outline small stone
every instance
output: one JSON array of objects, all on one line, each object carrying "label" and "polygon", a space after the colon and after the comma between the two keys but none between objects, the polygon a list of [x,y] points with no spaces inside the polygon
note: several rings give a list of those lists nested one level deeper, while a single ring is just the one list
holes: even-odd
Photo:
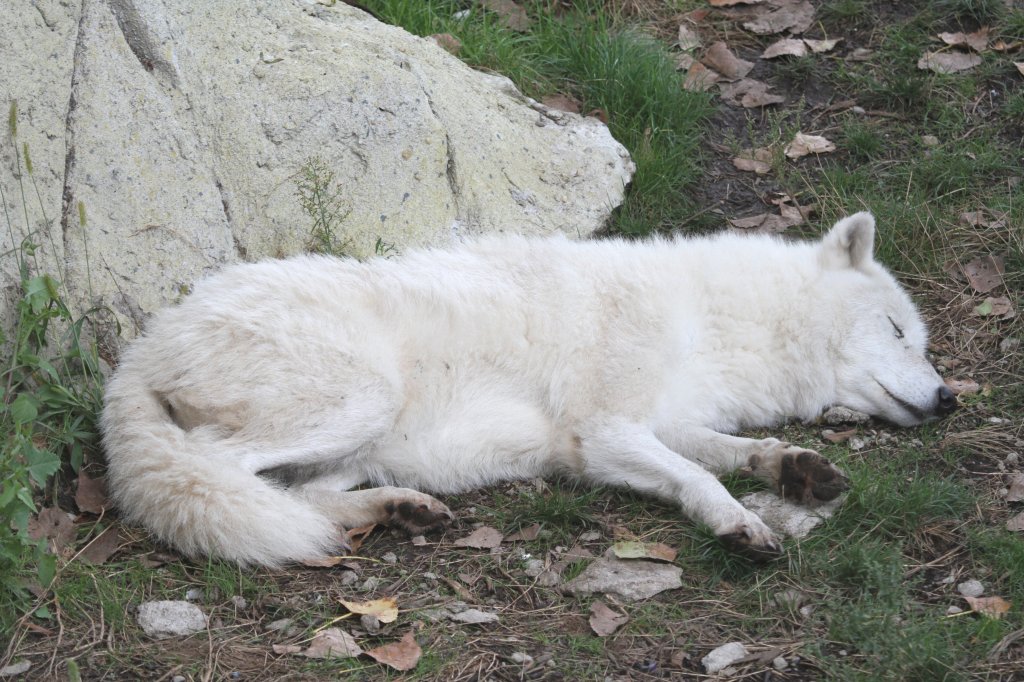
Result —
[{"label": "small stone", "polygon": [[1020,339],[1013,337],[1008,337],[999,342],[999,347],[1000,351],[1007,354],[1017,349],[1020,344]]},{"label": "small stone", "polygon": [[436,573],[430,572],[423,572],[422,576],[425,580],[436,581],[439,579]]},{"label": "small stone", "polygon": [[713,674],[723,670],[733,663],[744,657],[748,654],[746,647],[741,642],[731,642],[718,647],[701,659],[703,665],[708,674]]},{"label": "small stone", "polygon": [[380,583],[380,578],[375,576],[371,576],[364,581],[359,587],[358,589],[363,592],[370,592],[377,589]]},{"label": "small stone", "polygon": [[805,618],[809,618],[813,613],[816,608],[812,605],[805,605],[798,610],[801,616]]},{"label": "small stone", "polygon": [[839,653],[840,656],[845,657],[849,655],[847,650],[843,649],[840,649],[838,653]]},{"label": "small stone", "polygon": [[532,559],[525,562],[524,571],[525,574],[530,577],[537,577],[545,570],[544,561],[540,559]]},{"label": "small stone", "polygon": [[833,426],[852,423],[865,423],[870,419],[869,415],[841,406],[834,406],[826,411],[822,416],[822,420],[825,424]]},{"label": "small stone", "polygon": [[353,585],[358,580],[358,576],[356,572],[351,570],[347,571],[344,571],[341,576],[339,581],[341,586],[346,587]]},{"label": "small stone", "polygon": [[201,601],[203,598],[203,590],[197,587],[189,589],[186,593],[185,599],[192,602],[197,601]]},{"label": "small stone", "polygon": [[208,618],[198,606],[186,601],[154,601],[144,603],[139,606],[137,614],[137,619],[140,626],[147,635],[160,639],[175,636],[187,636],[207,629]]},{"label": "small stone", "polygon": [[32,664],[28,659],[22,659],[22,660],[4,667],[5,668],[0,668],[0,677],[11,677],[20,675],[26,672],[30,669]]},{"label": "small stone", "polygon": [[247,600],[243,597],[239,595],[234,595],[231,599],[232,604],[238,609],[244,609],[248,606]]},{"label": "small stone", "polygon": [[939,140],[936,136],[932,135],[923,135],[921,139],[922,144],[927,147],[935,147],[939,145]]},{"label": "small stone", "polygon": [[1005,462],[1007,465],[1014,466],[1018,464],[1020,459],[1019,453],[1015,452],[1009,452],[1005,458]]},{"label": "small stone", "polygon": [[392,552],[388,552],[381,556],[381,560],[388,564],[393,565],[397,563],[398,559],[396,555]]},{"label": "small stone", "polygon": [[774,595],[773,600],[778,606],[791,609],[798,609],[806,600],[806,596],[798,590],[794,588],[790,588]]},{"label": "small stone", "polygon": [[601,533],[598,531],[588,531],[581,534],[580,538],[580,542],[591,542],[599,540],[601,537]]},{"label": "small stone", "polygon": [[788,666],[788,662],[785,657],[780,656],[773,659],[772,664],[775,669],[780,672],[785,670]]},{"label": "small stone", "polygon": [[853,113],[857,115],[865,115],[866,111],[863,107],[855,105],[849,109]]},{"label": "small stone", "polygon": [[412,544],[416,546],[422,546],[427,544],[426,538],[422,535],[412,536],[411,540]]},{"label": "small stone", "polygon": [[187,678],[181,675],[176,675],[172,678],[172,682],[186,682]]},{"label": "small stone", "polygon": [[523,652],[514,652],[509,657],[512,662],[523,665],[525,667],[529,667],[533,665],[534,660],[532,656]]},{"label": "small stone", "polygon": [[947,608],[946,613],[948,615],[953,615],[964,612],[962,608],[952,605]]},{"label": "small stone", "polygon": [[974,578],[960,583],[957,586],[957,590],[965,597],[980,597],[984,592],[984,587],[982,583]]},{"label": "small stone", "polygon": [[470,624],[478,624],[498,622],[499,618],[497,614],[484,612],[480,610],[471,608],[449,615],[449,619],[458,622]]},{"label": "small stone", "polygon": [[288,628],[292,626],[294,620],[290,618],[281,618],[270,623],[266,626],[266,630],[272,632],[283,631],[287,632]]},{"label": "small stone", "polygon": [[373,614],[362,614],[360,617],[360,623],[365,631],[369,634],[374,635],[379,633],[381,625],[379,618]]},{"label": "small stone", "polygon": [[857,436],[849,438],[848,445],[850,449],[856,451],[862,450],[866,446],[866,442],[864,438]]}]

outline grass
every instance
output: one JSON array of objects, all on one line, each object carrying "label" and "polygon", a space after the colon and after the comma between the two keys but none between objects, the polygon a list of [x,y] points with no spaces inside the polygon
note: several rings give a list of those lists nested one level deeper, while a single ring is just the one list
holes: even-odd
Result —
[{"label": "grass", "polygon": [[[942,423],[904,432],[874,422],[856,428],[866,447],[824,443],[820,426],[792,424],[764,433],[822,451],[849,472],[854,487],[838,512],[802,541],[787,540],[783,559],[760,566],[726,552],[709,529],[684,522],[674,507],[618,490],[585,488],[566,481],[516,483],[447,498],[462,525],[419,546],[385,530],[371,533],[351,568],[259,570],[171,556],[152,566],[160,551],[137,529],[128,528],[120,551],[101,566],[47,554],[15,533],[16,558],[0,567],[16,589],[1,612],[11,643],[2,664],[31,659],[30,678],[63,676],[76,667],[84,679],[146,677],[407,679],[368,660],[318,661],[272,653],[273,644],[304,644],[320,627],[346,614],[337,600],[395,595],[402,610],[398,621],[372,636],[353,619],[340,621],[369,646],[391,642],[412,628],[425,654],[408,680],[541,677],[604,679],[698,678],[701,658],[723,642],[742,641],[752,652],[784,656],[788,667],[772,679],[901,680],[1012,680],[1024,666],[1024,649],[1014,635],[1024,629],[1024,542],[1003,524],[1022,507],[999,497],[1007,472],[1022,471],[1006,455],[1023,454],[1024,366],[1020,353],[999,351],[1000,342],[1024,338],[1024,193],[1020,189],[1024,101],[1018,77],[1003,55],[987,53],[977,70],[948,76],[918,70],[916,61],[941,30],[972,30],[984,22],[1006,41],[1024,39],[1024,12],[981,0],[892,3],[840,0],[818,3],[823,32],[874,52],[862,63],[836,56],[771,63],[765,78],[790,93],[788,103],[767,112],[714,110],[714,97],[682,91],[664,27],[700,4],[582,3],[550,13],[531,3],[529,31],[509,31],[496,15],[473,6],[467,18],[455,18],[463,2],[363,0],[378,15],[421,35],[450,32],[462,43],[461,59],[508,75],[531,98],[563,93],[580,100],[582,112],[601,110],[638,165],[634,187],[614,220],[613,231],[634,235],[664,230],[718,227],[735,211],[760,210],[775,191],[818,204],[820,225],[865,207],[879,218],[878,254],[910,287],[932,325],[932,357],[957,378],[971,377],[990,389],[962,398],[962,410]],[[23,322],[0,415],[5,430],[44,453],[38,478],[21,473],[30,500],[9,496],[21,521],[44,504],[70,506],[67,477],[93,458],[99,385],[91,354],[51,335],[76,321],[63,303],[58,281],[33,270],[32,247],[26,247],[21,291]],[[567,547],[581,546],[598,556],[623,535],[678,548],[684,586],[635,605],[601,598],[631,619],[614,636],[598,638],[587,625],[592,598],[572,599],[524,572],[527,553],[573,579],[590,561],[565,557]],[[154,643],[139,632],[132,609],[146,599],[184,599],[190,592],[214,623],[207,635]],[[334,253],[345,248],[331,221],[347,209],[326,165],[312,160],[299,192],[312,223],[310,247]],[[739,147],[782,146],[797,131],[822,132],[837,143],[838,152],[794,163],[779,155],[766,177],[721,170]],[[949,264],[992,253],[1005,257],[1004,285],[982,296],[948,274]],[[449,544],[479,522],[508,533],[541,523],[537,539],[504,544],[499,551],[458,549]],[[970,577],[983,581],[986,594],[1013,602],[1001,619],[948,609],[969,609],[955,586]],[[430,618],[430,609],[463,600],[500,615],[497,625],[467,626]],[[709,19],[706,37],[727,39],[749,60],[771,37],[740,36],[735,23]],[[969,312],[987,295],[1009,297],[1019,313],[1013,320],[980,319]],[[1002,226],[967,226],[958,216],[979,209],[1008,214]],[[865,112],[808,103],[821,91],[832,92],[830,103],[852,98]],[[724,482],[736,496],[760,488],[758,483],[733,475]],[[764,678],[772,663],[747,662],[737,676]],[[106,519],[79,524],[79,544],[89,532]],[[29,462],[23,455],[6,455],[0,466]],[[523,653],[538,663],[528,670],[512,656]],[[292,631],[267,626],[291,618]],[[14,216],[8,229],[31,222]]]}]

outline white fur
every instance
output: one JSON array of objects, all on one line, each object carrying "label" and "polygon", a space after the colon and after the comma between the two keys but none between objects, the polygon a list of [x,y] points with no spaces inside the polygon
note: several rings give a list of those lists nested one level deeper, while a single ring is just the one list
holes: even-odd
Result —
[{"label": "white fur", "polygon": [[[312,256],[231,267],[201,283],[183,303],[155,315],[146,334],[130,347],[107,388],[103,425],[112,491],[125,513],[186,553],[218,555],[244,563],[276,564],[324,556],[339,544],[338,526],[381,520],[386,501],[438,502],[406,488],[444,493],[463,491],[502,480],[566,473],[592,482],[623,485],[677,502],[686,514],[723,534],[740,531],[757,542],[772,543],[770,531],[730,496],[713,475],[742,466],[779,443],[724,435],[744,428],[772,425],[787,417],[814,418],[827,406],[840,403],[909,426],[934,413],[941,380],[924,358],[926,332],[909,298],[871,255],[875,221],[863,212],[839,222],[821,243],[787,243],[774,238],[725,235],[704,239],[638,242],[495,237],[449,251],[432,250],[366,263]],[[291,486],[258,472],[298,472]],[[343,492],[363,483],[404,488]]]}]

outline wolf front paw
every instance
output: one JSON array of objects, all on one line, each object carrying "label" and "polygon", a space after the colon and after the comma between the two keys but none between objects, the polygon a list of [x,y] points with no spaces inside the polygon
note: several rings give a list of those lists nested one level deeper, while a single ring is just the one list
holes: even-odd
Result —
[{"label": "wolf front paw", "polygon": [[770,483],[778,494],[786,499],[811,506],[819,505],[834,499],[849,488],[849,478],[826,458],[814,451],[776,441],[770,443],[765,452],[752,455],[748,463],[749,470],[756,477]]},{"label": "wolf front paw", "polygon": [[455,515],[442,503],[434,498],[424,494],[410,491],[411,495],[407,498],[401,498],[388,501],[385,505],[385,510],[388,516],[387,522],[389,526],[401,528],[411,535],[420,535],[435,531],[440,531],[452,521]]},{"label": "wolf front paw", "polygon": [[723,533],[719,533],[717,536],[724,546],[731,551],[758,562],[770,561],[780,556],[783,552],[781,544],[770,529],[758,520],[756,524],[750,523],[742,523]]}]

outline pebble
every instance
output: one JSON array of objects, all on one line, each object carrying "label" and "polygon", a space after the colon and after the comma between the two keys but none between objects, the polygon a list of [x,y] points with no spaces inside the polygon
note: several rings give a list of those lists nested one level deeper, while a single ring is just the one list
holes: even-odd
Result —
[{"label": "pebble", "polygon": [[137,619],[140,626],[147,635],[160,639],[173,636],[188,635],[205,630],[207,626],[207,617],[198,606],[186,601],[155,601],[143,603],[139,607],[137,613]]},{"label": "pebble", "polygon": [[923,145],[929,147],[935,147],[939,145],[940,141],[936,136],[932,135],[923,135],[921,139]]},{"label": "pebble", "polygon": [[533,657],[524,652],[515,652],[510,655],[510,659],[515,663],[523,665],[525,667],[529,667],[533,665],[534,661]]},{"label": "pebble", "polygon": [[1009,353],[1015,350],[1020,344],[1020,339],[1013,337],[1007,337],[1002,340],[999,345],[1000,352]]},{"label": "pebble", "polygon": [[775,669],[781,672],[785,670],[788,666],[788,662],[785,657],[780,656],[773,659],[772,664]]},{"label": "pebble", "polygon": [[1019,453],[1015,452],[1011,452],[1006,455],[1005,461],[1007,465],[1014,466],[1018,464],[1020,459]]},{"label": "pebble", "polygon": [[393,565],[397,563],[398,559],[396,555],[392,552],[387,552],[381,556],[381,560],[388,564]]},{"label": "pebble", "polygon": [[866,422],[870,419],[869,415],[844,407],[836,406],[829,409],[823,414],[821,419],[825,424],[834,426],[852,423],[862,423]]},{"label": "pebble", "polygon": [[948,615],[953,615],[964,612],[962,608],[952,605],[947,608],[946,613]]},{"label": "pebble", "polygon": [[293,624],[294,620],[290,618],[282,618],[269,623],[266,627],[267,630],[272,632],[281,631],[286,631]]},{"label": "pebble", "polygon": [[855,105],[850,108],[851,112],[857,115],[865,115],[866,111],[863,107]]},{"label": "pebble", "polygon": [[377,589],[380,583],[380,579],[376,576],[372,576],[367,578],[358,589],[364,592],[369,592]]},{"label": "pebble", "polygon": [[863,449],[866,445],[866,441],[862,438],[857,436],[853,436],[848,440],[848,445],[851,450],[858,451]]},{"label": "pebble", "polygon": [[373,614],[362,614],[360,617],[360,622],[364,630],[369,634],[374,635],[379,633],[381,625],[379,618]]},{"label": "pebble", "polygon": [[543,559],[532,559],[525,562],[524,571],[527,576],[532,577],[537,577],[543,572],[545,567]]},{"label": "pebble", "polygon": [[172,682],[186,682],[186,677],[185,677],[181,675],[176,675],[172,678]]},{"label": "pebble", "polygon": [[248,606],[247,600],[243,597],[239,595],[234,595],[231,599],[232,604],[238,609],[244,609]]},{"label": "pebble", "polygon": [[975,579],[971,579],[960,583],[957,586],[957,590],[965,597],[980,597],[984,592],[984,588],[981,582]]},{"label": "pebble", "polygon": [[598,531],[588,531],[583,533],[580,537],[580,542],[592,542],[600,539],[602,534]]},{"label": "pebble", "polygon": [[192,588],[187,591],[185,597],[186,601],[198,601],[202,600],[203,596],[203,589],[196,587],[198,588]]},{"label": "pebble", "polygon": [[723,670],[736,661],[746,656],[748,652],[745,646],[739,642],[731,642],[718,647],[702,658],[701,661],[707,673],[713,674]]},{"label": "pebble", "polygon": [[348,570],[350,571],[344,571],[341,576],[339,581],[341,586],[347,587],[353,585],[358,579],[358,574],[354,571]]}]

